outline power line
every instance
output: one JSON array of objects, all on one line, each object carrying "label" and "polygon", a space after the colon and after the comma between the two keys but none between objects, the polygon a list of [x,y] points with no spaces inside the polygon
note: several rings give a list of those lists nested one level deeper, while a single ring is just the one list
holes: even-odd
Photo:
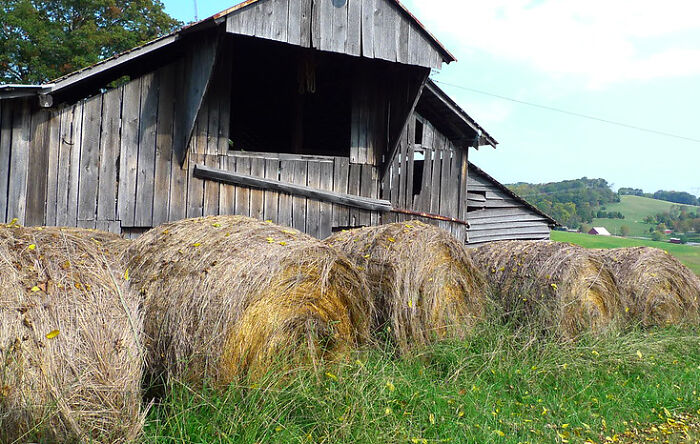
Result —
[{"label": "power line", "polygon": [[693,142],[700,143],[700,139],[683,136],[667,132],[638,126],[580,113],[554,107],[521,100],[489,92],[463,86],[435,80],[435,82],[443,85],[468,91],[520,104],[577,117],[635,130],[674,138]]}]

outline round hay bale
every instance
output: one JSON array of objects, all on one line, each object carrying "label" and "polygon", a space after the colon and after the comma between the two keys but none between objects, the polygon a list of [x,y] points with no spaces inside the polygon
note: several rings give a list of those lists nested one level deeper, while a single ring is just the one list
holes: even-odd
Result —
[{"label": "round hay bale", "polygon": [[622,294],[628,317],[632,322],[638,322],[645,326],[661,326],[687,323],[696,325],[700,320],[700,278],[665,250],[645,247],[603,250],[598,251],[615,275]]},{"label": "round hay bale", "polygon": [[418,221],[410,221],[347,231],[339,233],[326,240],[327,244],[347,255],[356,266],[364,271],[373,298],[376,311],[373,321],[373,329],[378,332],[390,326],[391,337],[400,351],[404,352],[416,344],[424,345],[446,336],[463,337],[479,319],[483,317],[485,305],[485,283],[479,272],[472,263],[465,246],[445,231]]},{"label": "round hay bale", "polygon": [[24,228],[13,225],[0,227],[0,442],[102,442],[117,443],[134,441],[141,432],[143,421],[141,385],[143,372],[142,320],[139,310],[139,295],[129,290],[118,248],[105,246],[98,238],[105,240],[115,238],[77,229],[43,228]]},{"label": "round hay bale", "polygon": [[483,271],[490,285],[493,299],[500,304],[507,319],[512,320],[518,325],[547,333],[553,333],[563,339],[572,339],[587,331],[598,332],[614,324],[622,313],[620,294],[613,275],[594,252],[571,244],[546,241],[504,241],[488,243],[472,250],[472,259]]},{"label": "round hay bale", "polygon": [[148,356],[147,364],[152,376],[174,377],[192,383],[207,381],[221,387],[244,375],[255,377],[279,360],[302,358],[333,358],[367,338],[371,308],[364,283],[348,261],[317,240],[300,232],[242,216],[219,216],[179,221],[152,229],[133,242],[129,252],[129,268],[133,284],[144,296]]}]

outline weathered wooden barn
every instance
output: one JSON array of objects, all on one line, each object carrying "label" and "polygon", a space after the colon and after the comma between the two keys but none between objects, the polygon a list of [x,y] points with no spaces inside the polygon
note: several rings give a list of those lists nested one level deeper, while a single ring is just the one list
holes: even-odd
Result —
[{"label": "weathered wooden barn", "polygon": [[468,207],[468,219],[470,226],[468,230],[469,244],[478,244],[486,242],[504,240],[550,240],[550,231],[558,224],[555,220],[532,205],[475,165],[470,162],[468,176],[468,188],[469,194]]},{"label": "weathered wooden barn", "polygon": [[496,145],[496,141],[428,79],[430,72],[455,59],[397,0],[250,0],[164,37],[42,86],[0,86],[0,222],[16,219],[22,224],[94,227],[132,237],[163,222],[204,215],[242,214],[287,225],[321,238],[341,229],[415,218],[444,227],[466,242],[473,196],[470,189],[468,150],[483,145]]}]

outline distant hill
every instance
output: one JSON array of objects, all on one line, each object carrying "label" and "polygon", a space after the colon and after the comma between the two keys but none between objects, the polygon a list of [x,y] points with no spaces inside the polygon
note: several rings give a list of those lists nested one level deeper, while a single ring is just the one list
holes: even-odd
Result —
[{"label": "distant hill", "polygon": [[573,228],[578,228],[583,223],[590,223],[598,214],[602,206],[619,202],[619,195],[611,190],[609,182],[603,179],[590,179],[584,178],[544,184],[519,183],[508,185],[509,188],[535,206],[555,219],[561,224]]},{"label": "distant hill", "polygon": [[608,229],[612,234],[617,235],[621,234],[622,225],[630,228],[629,236],[636,237],[644,237],[648,238],[651,236],[650,229],[656,227],[658,223],[648,223],[644,220],[649,216],[654,217],[658,214],[671,212],[673,207],[685,207],[690,213],[700,213],[700,207],[687,205],[682,205],[661,200],[651,198],[632,195],[622,195],[619,203],[613,203],[605,206],[606,211],[611,212],[621,212],[625,217],[624,219],[594,218],[592,222],[593,226],[602,226]]}]

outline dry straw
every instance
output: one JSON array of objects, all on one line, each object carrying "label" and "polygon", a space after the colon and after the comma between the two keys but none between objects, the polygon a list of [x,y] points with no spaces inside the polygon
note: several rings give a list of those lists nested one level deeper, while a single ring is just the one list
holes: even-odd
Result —
[{"label": "dry straw", "polygon": [[332,358],[366,338],[371,309],[364,284],[349,262],[319,241],[299,232],[241,216],[220,216],[187,220],[160,226],[146,233],[134,242],[129,252],[132,283],[145,297],[146,334],[149,339],[147,363],[153,375],[161,374],[194,383],[207,379],[220,387],[245,375],[256,376],[274,362],[291,357],[286,352],[293,351],[292,357]]},{"label": "dry straw", "polygon": [[645,326],[659,326],[684,323],[697,324],[700,320],[700,279],[690,270],[672,256],[663,250],[645,247],[599,250],[600,255],[615,274],[631,321],[640,323]]},{"label": "dry straw", "polygon": [[507,318],[513,320],[518,325],[542,332],[553,333],[563,339],[573,339],[585,331],[598,332],[615,323],[622,314],[620,294],[613,276],[596,254],[586,249],[569,244],[544,241],[505,241],[486,244],[472,251],[472,259],[483,270],[492,290],[493,297],[502,307]]},{"label": "dry straw", "polygon": [[438,338],[449,336],[463,337],[484,313],[485,300],[483,279],[471,261],[465,247],[448,233],[438,228],[416,221],[411,221],[340,232],[325,242],[348,256],[360,270],[364,270],[376,308],[373,327],[376,331],[390,328],[392,338],[402,352],[417,344],[427,344]]},{"label": "dry straw", "polygon": [[121,242],[111,235],[77,229],[27,228],[0,225],[0,442],[93,442],[116,443],[132,441],[139,436],[144,418],[141,408],[141,385],[143,369],[142,319],[139,313],[138,295],[129,291],[120,257]]}]

